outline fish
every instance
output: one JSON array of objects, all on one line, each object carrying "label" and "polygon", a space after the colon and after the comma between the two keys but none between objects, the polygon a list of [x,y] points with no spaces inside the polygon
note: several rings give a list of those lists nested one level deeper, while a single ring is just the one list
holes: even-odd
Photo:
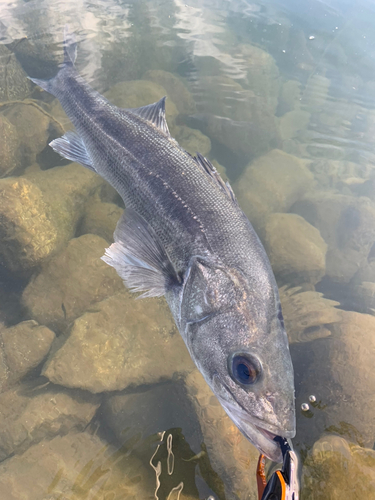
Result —
[{"label": "fish", "polygon": [[74,35],[64,28],[64,60],[55,76],[48,80],[31,79],[34,83],[57,98],[76,129],[50,142],[51,147],[63,157],[76,162],[97,173],[115,188],[124,201],[125,210],[116,227],[113,241],[101,259],[114,268],[130,290],[141,293],[141,297],[165,297],[179,331],[195,364],[228,415],[248,440],[273,461],[282,461],[282,453],[275,436],[291,439],[295,434],[294,375],[277,286],[268,257],[254,229],[242,210],[229,184],[224,182],[210,161],[200,154],[190,155],[170,135],[165,115],[165,97],[153,104],[134,109],[122,109],[113,105],[95,90],[80,76],[75,67],[77,44]]}]

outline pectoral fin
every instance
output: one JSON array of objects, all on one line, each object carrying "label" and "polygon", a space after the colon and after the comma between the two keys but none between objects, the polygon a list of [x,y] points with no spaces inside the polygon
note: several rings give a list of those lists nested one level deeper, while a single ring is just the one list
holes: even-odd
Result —
[{"label": "pectoral fin", "polygon": [[115,242],[107,249],[102,260],[114,268],[123,280],[125,285],[134,292],[144,292],[141,297],[147,297],[162,296],[171,285],[179,283],[179,278],[164,248],[155,232],[147,222],[135,211],[128,208],[118,222],[114,235]]},{"label": "pectoral fin", "polygon": [[95,171],[90,157],[82,140],[78,135],[78,134],[72,131],[68,131],[65,135],[52,141],[49,145],[59,154],[65,158],[72,161],[77,162],[89,169]]}]

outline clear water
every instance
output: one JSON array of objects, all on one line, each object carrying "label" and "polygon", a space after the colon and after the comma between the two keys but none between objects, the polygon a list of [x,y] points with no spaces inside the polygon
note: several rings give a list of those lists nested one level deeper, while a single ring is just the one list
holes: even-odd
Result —
[{"label": "clear water", "polygon": [[187,149],[195,148],[217,162],[220,172],[229,179],[241,204],[266,246],[279,284],[295,370],[297,417],[297,434],[294,443],[301,459],[302,499],[375,498],[375,411],[373,362],[375,353],[375,272],[374,255],[375,229],[375,54],[375,7],[370,1],[179,1],[0,1],[0,112],[2,133],[0,139],[0,306],[1,336],[0,379],[0,489],[2,499],[141,499],[256,498],[255,468],[258,454],[229,422],[192,367],[162,300],[134,301],[100,260],[123,206],[114,192],[79,166],[69,166],[46,145],[70,126],[53,98],[27,82],[26,74],[39,79],[53,75],[61,56],[62,27],[68,23],[79,39],[77,67],[90,84],[121,106],[143,106],[167,93],[171,104],[167,114],[172,132]]}]

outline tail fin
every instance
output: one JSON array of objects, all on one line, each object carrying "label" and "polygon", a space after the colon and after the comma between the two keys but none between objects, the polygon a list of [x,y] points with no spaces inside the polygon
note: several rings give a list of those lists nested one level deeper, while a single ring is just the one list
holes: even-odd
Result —
[{"label": "tail fin", "polygon": [[39,86],[46,91],[54,95],[54,84],[56,81],[58,76],[63,69],[69,67],[73,67],[76,59],[77,53],[77,46],[76,39],[74,33],[69,32],[69,28],[68,25],[65,25],[64,30],[64,39],[63,43],[64,55],[64,60],[60,67],[58,72],[56,76],[48,80],[42,80],[28,77],[32,82]]}]

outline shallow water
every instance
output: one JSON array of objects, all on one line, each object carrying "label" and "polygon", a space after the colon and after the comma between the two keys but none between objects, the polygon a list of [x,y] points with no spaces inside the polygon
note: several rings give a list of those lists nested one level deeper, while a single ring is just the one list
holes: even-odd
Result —
[{"label": "shallow water", "polygon": [[295,371],[298,436],[293,440],[301,459],[302,499],[375,498],[375,410],[373,361],[375,353],[375,153],[375,7],[370,1],[188,1],[17,1],[0,3],[0,184],[0,483],[1,499],[97,499],[148,498],[171,499],[226,498],[256,499],[255,468],[258,454],[230,422],[194,368],[162,299],[134,300],[113,271],[100,260],[124,206],[114,191],[91,172],[61,159],[47,145],[70,127],[56,100],[30,83],[25,77],[48,78],[54,74],[62,54],[62,28],[67,22],[79,41],[77,68],[90,84],[120,107],[140,107],[168,94],[167,117],[172,135],[190,152],[201,151],[231,183],[241,205],[265,245],[278,282]]}]

